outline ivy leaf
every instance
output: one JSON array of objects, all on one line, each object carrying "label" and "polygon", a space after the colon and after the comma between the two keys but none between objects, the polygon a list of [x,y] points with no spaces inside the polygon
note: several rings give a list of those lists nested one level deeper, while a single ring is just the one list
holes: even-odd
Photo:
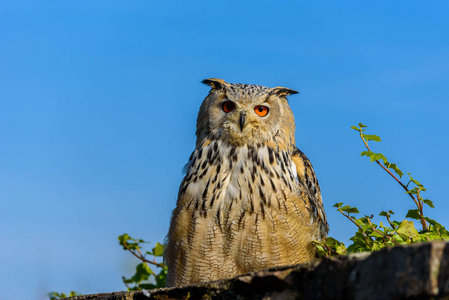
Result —
[{"label": "ivy leaf", "polygon": [[341,255],[346,254],[347,254],[347,250],[345,245],[343,245],[345,244],[340,242],[337,246],[336,248],[336,252]]},{"label": "ivy leaf", "polygon": [[370,140],[377,142],[381,142],[381,138],[379,136],[375,135],[362,134],[362,135],[365,139],[367,141],[372,141]]},{"label": "ivy leaf", "polygon": [[363,151],[362,153],[361,151],[361,156],[367,156],[369,157],[371,162],[373,162],[379,160],[383,160],[384,164],[386,164],[388,162],[386,157],[381,153],[375,153],[371,151]]},{"label": "ivy leaf", "polygon": [[424,219],[432,225],[436,227],[443,227],[442,225],[435,220],[428,217],[424,217]]},{"label": "ivy leaf", "polygon": [[343,212],[352,213],[359,213],[358,209],[355,207],[353,207],[346,205],[343,207],[339,209],[343,211]]},{"label": "ivy leaf", "polygon": [[396,166],[398,165],[391,163],[387,162],[383,164],[389,169],[391,169],[396,172],[395,173],[399,175],[400,178],[404,175],[402,171]]},{"label": "ivy leaf", "polygon": [[383,235],[382,235],[375,231],[373,231],[370,235],[370,236],[378,238],[383,238]]},{"label": "ivy leaf", "polygon": [[327,237],[325,241],[325,244],[333,248],[333,246],[334,248],[336,244],[337,246],[338,241],[335,239],[331,237]]},{"label": "ivy leaf", "polygon": [[393,240],[398,243],[403,243],[404,241],[402,237],[400,235],[394,234],[392,237]]},{"label": "ivy leaf", "polygon": [[418,192],[418,188],[416,187],[411,190],[405,192],[408,194],[417,194]]},{"label": "ivy leaf", "polygon": [[419,235],[418,231],[417,230],[414,226],[414,225],[413,221],[409,221],[406,220],[402,221],[398,229],[397,228],[397,233],[406,235],[407,236],[413,239],[416,239]]},{"label": "ivy leaf", "polygon": [[[409,218],[419,220],[421,216],[419,210],[417,209],[410,209],[407,214],[406,217],[407,218]],[[401,224],[406,221],[404,220]]]},{"label": "ivy leaf", "polygon": [[327,256],[327,252],[325,251],[323,246],[320,243],[320,242],[315,241],[315,245],[316,255],[319,257],[317,258],[322,258]]},{"label": "ivy leaf", "polygon": [[359,225],[361,227],[365,226],[364,222],[363,221],[359,219],[353,218],[353,219],[357,225]]},{"label": "ivy leaf", "polygon": [[123,243],[130,239],[129,235],[125,233],[125,234],[122,235],[118,237],[118,238],[120,245],[123,245]]},{"label": "ivy leaf", "polygon": [[165,287],[166,280],[167,274],[167,268],[163,268],[159,274],[155,277],[156,281],[156,287],[161,288],[161,287]]},{"label": "ivy leaf", "polygon": [[148,280],[149,276],[153,274],[155,274],[154,273],[149,266],[145,263],[141,263],[136,266],[136,273],[132,278],[134,282],[138,283],[142,281]]},{"label": "ivy leaf", "polygon": [[127,284],[134,283],[134,279],[131,278],[127,279],[126,277],[122,276],[122,278],[123,282]]},{"label": "ivy leaf", "polygon": [[418,181],[413,178],[412,177],[410,173],[406,173],[410,176],[410,180],[417,185],[420,190],[426,191],[426,190],[422,184]]},{"label": "ivy leaf", "polygon": [[136,240],[131,237],[127,234],[126,233],[118,237],[119,243],[123,248],[125,250],[133,250],[140,249],[140,247]]},{"label": "ivy leaf", "polygon": [[427,204],[429,207],[434,208],[435,208],[435,207],[432,201],[428,199],[426,199],[422,201]]},{"label": "ivy leaf", "polygon": [[163,255],[164,247],[162,244],[158,243],[156,243],[156,245],[152,250],[154,256],[158,257]]},{"label": "ivy leaf", "polygon": [[368,224],[367,224],[363,226],[362,225],[362,230],[365,232],[370,232],[374,231],[372,229],[372,225]]}]

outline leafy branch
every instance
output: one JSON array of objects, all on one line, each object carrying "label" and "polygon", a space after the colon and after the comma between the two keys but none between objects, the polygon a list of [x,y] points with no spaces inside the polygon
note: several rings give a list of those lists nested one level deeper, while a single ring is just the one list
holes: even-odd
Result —
[{"label": "leafy branch", "polygon": [[[359,132],[361,138],[364,144],[368,151],[361,152],[361,156],[367,155],[366,156],[370,157],[371,162],[375,161],[379,166],[383,169],[398,182],[412,199],[414,201],[420,212],[420,216],[419,219],[422,225],[423,230],[427,230],[427,225],[426,221],[423,216],[423,199],[419,195],[421,190],[426,191],[422,184],[417,181],[413,179],[409,172],[410,179],[409,183],[405,185],[389,170],[390,168],[398,174],[400,178],[403,176],[403,173],[395,164],[389,163],[385,156],[380,153],[376,153],[372,152],[367,142],[368,141],[372,140],[376,142],[380,142],[381,140],[379,136],[375,135],[368,135],[363,133],[367,126],[359,122],[359,127],[353,126],[350,128]],[[416,183],[417,187],[410,191],[408,188],[410,182]],[[383,159],[384,165],[380,163],[379,159]],[[416,198],[412,195],[417,194]]]},{"label": "leafy branch", "polygon": [[[156,257],[163,257],[164,246],[158,242],[151,251],[146,251],[142,254],[142,244],[149,243],[141,239],[135,239],[126,234],[124,234],[118,237],[120,245],[123,246],[123,249],[129,252],[141,261],[141,263],[137,265],[135,274],[131,278],[121,277],[128,291],[134,290],[151,289],[163,287],[165,286],[167,271],[167,267],[161,262],[156,262]],[[159,274],[153,271],[148,264],[152,265],[160,269]],[[153,260],[147,259],[147,255],[153,256]],[[154,281],[153,284],[150,279]]]},{"label": "leafy branch", "polygon": [[424,215],[424,203],[433,209],[435,207],[432,201],[428,199],[423,199],[421,195],[426,190],[423,185],[408,173],[410,180],[405,184],[398,179],[394,172],[401,178],[404,174],[395,163],[390,163],[386,157],[381,153],[374,153],[368,145],[368,141],[381,142],[381,138],[376,135],[369,135],[364,133],[367,126],[359,123],[359,126],[350,127],[358,132],[367,150],[362,152],[360,156],[365,156],[369,157],[371,162],[375,162],[393,178],[399,183],[416,205],[416,209],[409,209],[405,218],[413,219],[421,222],[421,229],[419,232],[414,226],[413,221],[404,220],[400,222],[392,219],[393,211],[381,211],[379,215],[386,218],[387,223],[386,227],[381,221],[378,225],[372,222],[374,215],[357,218],[353,215],[359,213],[359,209],[347,205],[343,206],[343,203],[337,203],[334,205],[341,214],[357,226],[357,230],[353,237],[349,238],[352,243],[347,249],[344,244],[329,236],[324,242],[316,242],[317,255],[320,257],[368,251],[375,251],[387,247],[439,239],[444,240],[449,240],[449,232],[438,222]]}]

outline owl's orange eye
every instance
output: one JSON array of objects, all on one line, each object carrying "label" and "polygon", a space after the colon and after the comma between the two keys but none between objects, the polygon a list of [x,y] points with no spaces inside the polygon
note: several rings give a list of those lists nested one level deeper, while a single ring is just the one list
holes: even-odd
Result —
[{"label": "owl's orange eye", "polygon": [[225,101],[224,103],[223,101],[222,107],[223,111],[227,113],[228,113],[234,110],[235,108],[235,104],[233,102],[229,101]]},{"label": "owl's orange eye", "polygon": [[254,109],[257,115],[261,117],[263,117],[267,115],[269,111],[269,108],[266,106],[259,105],[261,106],[256,106]]}]

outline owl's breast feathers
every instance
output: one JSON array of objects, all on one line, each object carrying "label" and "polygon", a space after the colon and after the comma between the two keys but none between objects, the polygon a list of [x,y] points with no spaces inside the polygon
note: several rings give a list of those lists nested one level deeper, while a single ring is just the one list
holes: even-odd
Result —
[{"label": "owl's breast feathers", "polygon": [[232,277],[239,274],[279,265],[294,264],[311,260],[314,256],[313,240],[321,240],[327,235],[328,227],[322,203],[320,191],[312,166],[306,156],[295,147],[290,150],[281,150],[261,144],[247,145],[236,147],[217,140],[213,141],[209,140],[197,146],[190,159],[185,177],[180,187],[177,204],[172,217],[165,256],[169,269],[168,286],[178,285]]}]

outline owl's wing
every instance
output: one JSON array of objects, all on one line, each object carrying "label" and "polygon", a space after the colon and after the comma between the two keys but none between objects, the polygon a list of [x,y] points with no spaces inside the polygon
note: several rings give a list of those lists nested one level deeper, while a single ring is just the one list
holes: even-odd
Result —
[{"label": "owl's wing", "polygon": [[320,235],[321,239],[325,238],[329,229],[326,216],[323,205],[320,188],[314,171],[312,166],[309,160],[304,153],[297,148],[295,148],[292,156],[292,160],[296,167],[297,175],[299,180],[307,189],[309,193],[308,197],[309,203],[309,208],[314,216],[320,224]]}]

